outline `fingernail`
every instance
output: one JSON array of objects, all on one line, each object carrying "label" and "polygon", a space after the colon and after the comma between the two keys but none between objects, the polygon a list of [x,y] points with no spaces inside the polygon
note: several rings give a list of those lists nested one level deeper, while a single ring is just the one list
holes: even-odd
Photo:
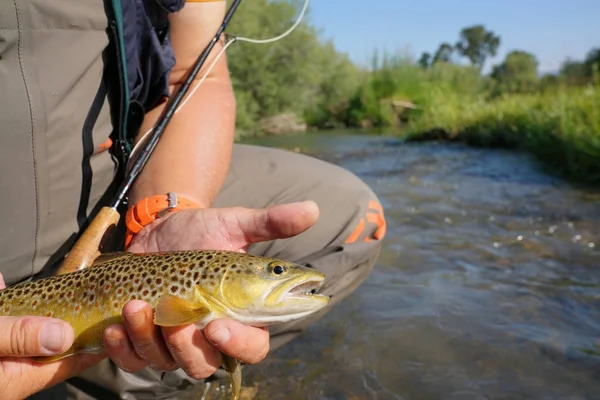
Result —
[{"label": "fingernail", "polygon": [[137,313],[130,314],[126,316],[126,318],[129,324],[133,327],[138,327],[142,326],[145,322],[145,313],[141,312],[135,312]]},{"label": "fingernail", "polygon": [[42,329],[40,333],[40,343],[44,349],[50,352],[55,353],[60,351],[63,347],[65,339],[65,332],[63,323],[52,322],[46,324]]},{"label": "fingernail", "polygon": [[230,338],[230,333],[229,329],[222,327],[214,331],[210,334],[208,339],[214,344],[219,345],[225,344]]}]

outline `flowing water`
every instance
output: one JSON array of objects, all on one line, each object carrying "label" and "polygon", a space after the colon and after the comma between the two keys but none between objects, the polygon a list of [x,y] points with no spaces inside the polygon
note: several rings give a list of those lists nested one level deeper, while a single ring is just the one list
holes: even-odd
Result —
[{"label": "flowing water", "polygon": [[254,399],[600,399],[600,231],[600,190],[579,188],[546,174],[532,158],[525,154],[444,144],[405,144],[389,138],[351,134],[320,133],[307,135],[270,138],[251,142],[304,152],[346,167],[365,180],[379,196],[385,210],[388,227],[381,255],[371,275],[356,292],[298,339],[271,354],[262,363],[244,369],[244,386],[254,386]]}]

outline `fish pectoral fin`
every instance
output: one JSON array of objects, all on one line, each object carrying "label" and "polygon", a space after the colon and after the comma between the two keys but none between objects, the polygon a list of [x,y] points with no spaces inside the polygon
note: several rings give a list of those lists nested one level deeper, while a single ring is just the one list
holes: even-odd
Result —
[{"label": "fish pectoral fin", "polygon": [[209,314],[210,310],[203,306],[196,307],[185,300],[176,296],[168,294],[164,294],[159,300],[156,307],[154,315],[154,324],[161,326],[178,326],[193,323],[201,319]]},{"label": "fish pectoral fin", "polygon": [[241,365],[240,361],[229,356],[221,352],[222,356],[222,365],[225,370],[229,375],[231,381],[231,385],[233,396],[232,395],[233,400],[237,400],[239,398],[241,390],[241,382],[242,378]]}]

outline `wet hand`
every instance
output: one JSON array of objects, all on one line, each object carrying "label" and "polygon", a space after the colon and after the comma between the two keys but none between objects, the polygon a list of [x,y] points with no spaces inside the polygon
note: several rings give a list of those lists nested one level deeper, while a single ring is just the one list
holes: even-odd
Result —
[{"label": "wet hand", "polygon": [[[64,352],[72,345],[74,338],[73,328],[68,324],[60,320],[33,316],[26,317],[0,317],[0,398],[4,400],[23,399],[39,391],[52,386],[81,372],[106,357],[106,354],[92,355],[77,355],[50,363],[36,363],[26,357],[58,355]],[[0,273],[0,290],[6,287]]]},{"label": "wet hand", "polygon": [[132,241],[128,250],[137,253],[145,252],[199,249],[245,251],[250,244],[258,242],[291,237],[297,235],[310,228],[317,221],[319,214],[318,206],[311,201],[283,204],[264,209],[251,209],[239,207],[184,210],[171,213],[164,217],[156,220],[138,233]]},{"label": "wet hand", "polygon": [[221,319],[210,322],[202,332],[193,325],[187,325],[179,327],[157,327],[152,323],[153,313],[151,307],[144,302],[135,300],[128,303],[124,308],[125,323],[121,325],[113,325],[106,330],[105,343],[109,356],[122,369],[129,372],[136,372],[148,366],[158,370],[172,371],[180,367],[193,379],[203,379],[212,375],[220,367],[222,352],[249,364],[257,363],[265,357],[269,349],[269,334],[265,329],[250,327],[228,319]]},{"label": "wet hand", "polygon": [[[202,332],[191,325],[176,327],[158,327],[153,324],[153,312],[149,305],[141,301],[131,301],[123,308],[124,324],[110,326],[105,333],[105,344],[108,354],[117,365],[126,371],[135,372],[147,366],[160,370],[173,370],[181,367],[191,378],[202,379],[213,374],[220,365],[222,352],[247,364],[254,364],[264,359],[269,349],[269,335],[266,329],[247,326],[228,319],[221,319],[210,322]],[[138,252],[166,251],[196,249],[218,249],[244,252],[251,243],[294,236],[311,227],[318,218],[318,207],[313,201],[273,206],[267,209],[232,208],[185,210],[172,213],[154,222],[139,233],[132,241],[129,251]]]}]

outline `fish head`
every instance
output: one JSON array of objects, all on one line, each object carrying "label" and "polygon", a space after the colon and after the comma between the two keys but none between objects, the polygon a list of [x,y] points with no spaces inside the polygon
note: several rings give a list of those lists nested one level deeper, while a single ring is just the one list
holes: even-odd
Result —
[{"label": "fish head", "polygon": [[289,262],[269,258],[248,256],[245,260],[237,264],[237,268],[228,269],[222,278],[219,290],[220,301],[256,326],[291,321],[314,313],[326,306],[329,302],[330,298],[317,292],[324,283],[325,275],[321,272],[312,268]]}]

